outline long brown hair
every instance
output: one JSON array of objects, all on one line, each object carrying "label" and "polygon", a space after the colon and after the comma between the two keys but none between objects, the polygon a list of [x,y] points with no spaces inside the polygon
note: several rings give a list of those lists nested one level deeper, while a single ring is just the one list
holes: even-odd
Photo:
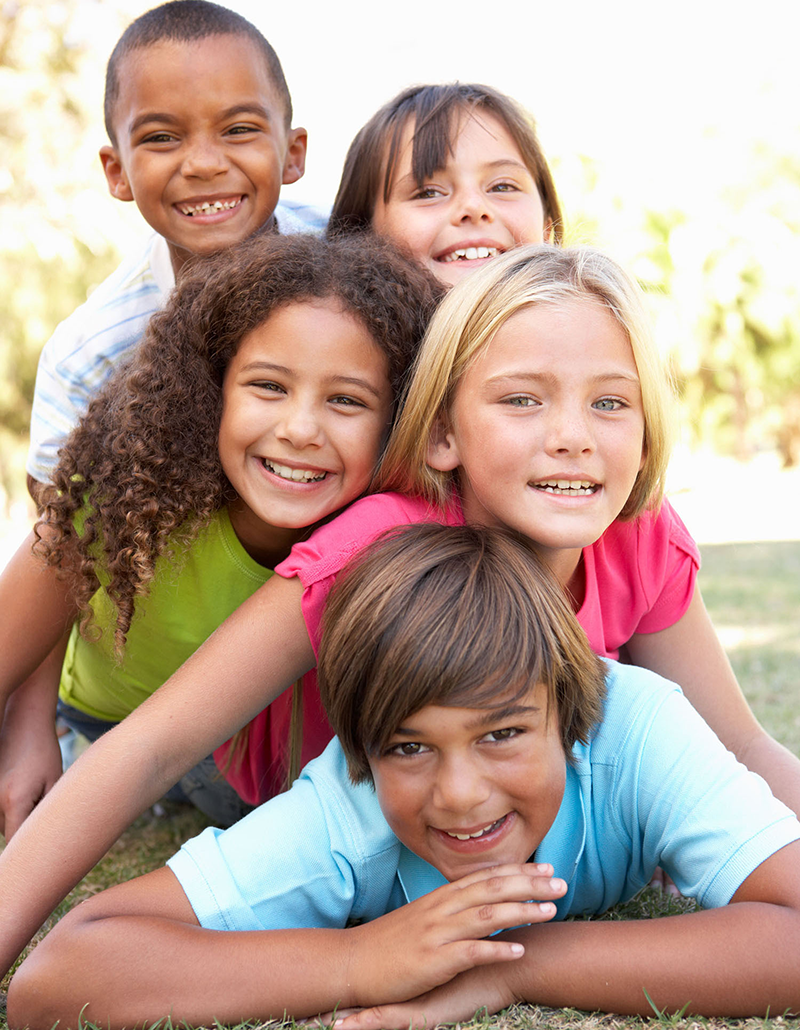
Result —
[{"label": "long brown hair", "polygon": [[209,519],[235,496],[220,464],[217,444],[225,370],[244,336],[264,322],[277,307],[306,299],[332,297],[361,322],[388,359],[390,384],[396,397],[442,289],[431,277],[384,242],[368,238],[334,242],[314,237],[263,235],[208,259],[191,262],[164,310],[154,316],[131,362],[108,382],[64,445],[37,533],[36,551],[51,565],[60,565],[74,582],[75,600],[85,628],[91,617],[89,602],[100,580],[117,607],[116,645],[122,649],[138,597],[146,592],[158,559],[174,542],[187,543]]}]

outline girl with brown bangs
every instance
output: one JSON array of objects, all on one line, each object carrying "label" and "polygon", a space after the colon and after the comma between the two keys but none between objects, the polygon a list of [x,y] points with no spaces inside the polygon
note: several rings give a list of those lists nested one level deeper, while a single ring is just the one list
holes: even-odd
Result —
[{"label": "girl with brown bangs", "polygon": [[[62,450],[53,490],[32,538],[21,547],[0,581],[4,610],[1,682],[6,708],[2,760],[14,768],[18,790],[36,802],[60,773],[60,756],[51,720],[58,686],[60,717],[93,741],[117,724],[165,682],[231,612],[263,584],[294,543],[368,489],[393,419],[396,396],[440,291],[432,279],[378,240],[328,242],[317,238],[261,236],[186,273],[166,309],[154,317],[135,359],[99,395]],[[218,759],[234,783],[226,782],[211,755],[181,779],[174,796],[190,799],[220,825],[230,824],[251,808],[250,767],[240,768],[228,746]],[[258,717],[260,792],[270,795],[283,788],[291,696]],[[319,704],[306,712],[308,758],[320,750],[331,736]],[[49,660],[15,699],[14,688],[21,684],[71,624],[66,656],[59,670]],[[146,756],[144,742],[140,751],[117,755],[119,775],[133,777]],[[217,697],[213,713],[192,712],[192,719],[224,717],[224,697]],[[6,805],[4,833],[10,839],[18,816]],[[250,715],[264,708],[258,697]]]},{"label": "girl with brown bangs", "polygon": [[413,86],[390,100],[360,130],[349,148],[328,228],[329,235],[356,233],[371,230],[392,240],[449,287],[507,250],[519,245],[562,241],[562,214],[554,182],[530,116],[511,98],[481,83],[459,83]]}]

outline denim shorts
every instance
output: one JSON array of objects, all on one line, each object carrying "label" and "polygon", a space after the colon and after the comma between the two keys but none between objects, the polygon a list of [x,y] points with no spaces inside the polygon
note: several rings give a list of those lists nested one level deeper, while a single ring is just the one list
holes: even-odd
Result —
[{"label": "denim shorts", "polygon": [[[166,800],[190,803],[200,810],[217,826],[227,827],[238,821],[254,807],[244,802],[218,769],[212,754],[206,757],[180,779],[165,795]],[[102,720],[79,710],[59,700],[57,712],[58,719],[92,743],[118,723],[112,721]]]}]

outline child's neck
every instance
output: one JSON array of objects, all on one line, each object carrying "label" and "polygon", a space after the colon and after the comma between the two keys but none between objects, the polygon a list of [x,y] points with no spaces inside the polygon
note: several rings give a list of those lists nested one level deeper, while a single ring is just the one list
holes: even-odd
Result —
[{"label": "child's neck", "polygon": [[573,609],[577,614],[584,602],[586,585],[585,576],[585,568],[582,549],[575,549],[552,551],[536,548],[537,552],[550,570],[556,577],[567,594]]},{"label": "child's neck", "polygon": [[290,528],[276,527],[264,522],[237,499],[228,504],[228,512],[232,527],[239,541],[250,557],[264,567],[272,569],[287,557],[293,545],[308,534],[309,528]]},{"label": "child's neck", "polygon": [[[194,257],[201,257],[205,255],[197,255],[190,251],[176,246],[167,240],[172,267],[176,280],[184,266]],[[254,236],[263,233],[278,232],[277,222],[273,213],[263,226],[253,234]]]}]

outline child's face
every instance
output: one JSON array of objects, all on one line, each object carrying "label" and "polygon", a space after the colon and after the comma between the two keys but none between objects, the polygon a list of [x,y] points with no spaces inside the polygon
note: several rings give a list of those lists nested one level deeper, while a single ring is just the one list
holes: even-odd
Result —
[{"label": "child's face", "polygon": [[369,485],[390,421],[393,401],[386,358],[364,326],[333,299],[286,304],[244,338],[227,369],[223,386],[223,407],[219,435],[219,460],[239,499],[230,508],[234,528],[245,546],[256,559],[275,545],[276,529],[306,528],[357,498]]},{"label": "child's face", "polygon": [[120,66],[120,94],[113,113],[117,145],[102,148],[100,154],[111,194],[123,200],[134,200],[150,226],[167,239],[176,270],[192,254],[209,254],[240,242],[271,221],[282,183],[294,182],[303,175],[306,137],[303,129],[287,131],[283,104],[271,81],[265,60],[249,38],[224,34],[193,42],[162,42],[130,53]]},{"label": "child's face", "polygon": [[410,120],[403,133],[394,180],[388,202],[380,191],[372,221],[374,230],[404,245],[420,263],[431,270],[445,285],[452,285],[496,255],[521,244],[541,243],[549,235],[550,225],[546,221],[539,190],[514,141],[501,122],[489,113],[479,112],[463,119],[449,161],[419,187],[411,170],[412,144],[415,122]]},{"label": "child's face", "polygon": [[466,521],[509,528],[531,540],[563,583],[576,569],[581,549],[598,539],[619,513],[628,498],[643,461],[644,417],[639,379],[629,339],[614,317],[600,302],[587,298],[556,305],[544,304],[525,308],[507,320],[466,372],[456,389],[447,427],[441,427],[429,446],[429,462],[434,469],[457,470]]},{"label": "child's face", "polygon": [[405,719],[381,754],[370,758],[370,766],[382,811],[395,835],[412,851],[433,865],[451,882],[481,867],[529,861],[551,826],[561,803],[565,780],[565,758],[553,704],[547,717],[547,689],[539,684],[517,702],[491,709],[448,707],[430,705]]}]

